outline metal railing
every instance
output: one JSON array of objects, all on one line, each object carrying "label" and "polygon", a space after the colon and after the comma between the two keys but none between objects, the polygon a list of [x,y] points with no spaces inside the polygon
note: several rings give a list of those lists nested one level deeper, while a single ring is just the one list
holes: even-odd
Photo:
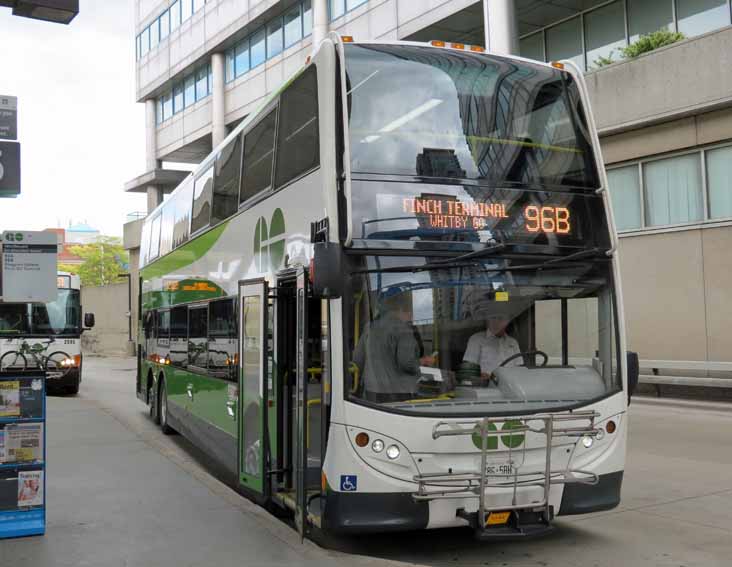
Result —
[{"label": "metal railing", "polygon": [[[552,448],[557,437],[596,437],[601,429],[594,424],[600,414],[594,411],[579,411],[568,414],[554,414],[536,415],[524,418],[486,418],[479,420],[452,422],[438,422],[433,428],[432,437],[469,436],[480,439],[480,471],[419,474],[413,477],[419,488],[413,495],[414,500],[423,501],[447,498],[479,498],[479,505],[477,527],[481,528],[486,525],[487,517],[491,512],[515,510],[524,508],[543,509],[547,523],[551,520],[550,489],[552,484],[578,483],[596,485],[599,480],[598,475],[588,471],[571,469],[568,462],[566,467],[556,470],[552,468]],[[530,433],[545,435],[543,470],[521,471],[513,457],[516,452],[512,442],[508,442],[508,463],[512,472],[509,476],[488,471],[489,441],[491,437],[510,437]],[[488,488],[512,489],[511,505],[486,506],[486,492]],[[518,504],[518,488],[531,486],[543,488],[543,499],[530,505]],[[510,429],[498,429],[496,424],[512,423]],[[528,442],[519,451],[526,453]]]}]

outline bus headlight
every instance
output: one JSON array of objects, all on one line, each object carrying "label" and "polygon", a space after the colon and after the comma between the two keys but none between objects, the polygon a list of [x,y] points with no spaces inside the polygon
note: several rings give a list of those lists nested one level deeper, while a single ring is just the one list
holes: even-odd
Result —
[{"label": "bus headlight", "polygon": [[61,366],[66,368],[71,367],[75,365],[75,362],[73,358],[64,358],[61,362]]},{"label": "bus headlight", "polygon": [[377,453],[381,453],[384,449],[384,444],[383,440],[379,439],[376,439],[372,444],[372,450]]},{"label": "bus headlight", "polygon": [[594,441],[592,437],[588,436],[584,436],[582,439],[582,443],[584,447],[588,449],[592,447]]},{"label": "bus headlight", "polygon": [[386,450],[386,454],[388,458],[392,460],[396,460],[400,455],[400,450],[398,446],[396,445],[390,445]]}]

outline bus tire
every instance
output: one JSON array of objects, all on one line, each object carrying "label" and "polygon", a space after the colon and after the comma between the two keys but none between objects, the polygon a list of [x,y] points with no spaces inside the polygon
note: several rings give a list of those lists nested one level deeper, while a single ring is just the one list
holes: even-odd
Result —
[{"label": "bus tire", "polygon": [[16,351],[8,351],[0,357],[0,370],[6,369],[6,364],[8,368],[17,364],[19,357],[22,361],[22,369],[23,371],[27,369],[27,359],[23,353]]},{"label": "bus tire", "polygon": [[164,435],[171,435],[175,433],[175,431],[168,423],[167,391],[165,381],[162,376],[159,381],[158,396],[158,411],[157,411],[160,427]]},{"label": "bus tire", "polygon": [[156,426],[160,424],[157,392],[159,384],[156,385],[151,372],[149,372],[147,378],[149,413],[151,419]]}]

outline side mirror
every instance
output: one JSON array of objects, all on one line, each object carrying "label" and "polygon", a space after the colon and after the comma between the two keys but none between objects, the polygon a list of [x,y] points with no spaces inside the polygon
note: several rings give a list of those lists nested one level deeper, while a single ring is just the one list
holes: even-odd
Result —
[{"label": "side mirror", "polygon": [[627,351],[626,355],[627,357],[627,374],[628,396],[628,404],[636,389],[639,381],[639,374],[640,370],[638,353],[630,351]]},{"label": "side mirror", "polygon": [[335,299],[341,297],[343,293],[344,275],[342,272],[342,249],[339,244],[324,242],[319,242],[314,244],[314,255],[311,264],[310,276],[312,284],[312,291],[315,296],[327,299]]},{"label": "side mirror", "polygon": [[93,328],[95,325],[95,317],[93,313],[85,313],[84,318],[84,326],[87,328]]}]

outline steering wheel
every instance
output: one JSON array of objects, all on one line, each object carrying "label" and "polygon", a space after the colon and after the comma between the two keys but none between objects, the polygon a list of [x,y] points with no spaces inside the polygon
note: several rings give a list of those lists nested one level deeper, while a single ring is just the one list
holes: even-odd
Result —
[{"label": "steering wheel", "polygon": [[[543,359],[542,363],[538,366],[543,367],[547,366],[548,360],[548,355],[544,352],[540,350],[535,350],[533,351],[529,351],[519,352],[512,355],[505,359],[499,366],[499,368],[506,366],[510,362],[520,357],[536,355],[540,355]],[[489,377],[489,382],[493,382],[498,387],[498,380],[493,371]]]}]

